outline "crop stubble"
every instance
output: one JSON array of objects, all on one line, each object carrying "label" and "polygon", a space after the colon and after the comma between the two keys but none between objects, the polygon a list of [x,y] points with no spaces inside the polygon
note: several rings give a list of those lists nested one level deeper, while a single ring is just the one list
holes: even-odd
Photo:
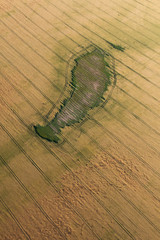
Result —
[{"label": "crop stubble", "polygon": [[[159,33],[157,20],[158,14],[153,15],[154,5],[145,1],[149,14],[145,15],[146,8],[134,2],[120,1],[115,6],[115,1],[108,6],[106,1],[101,1],[102,5],[97,1],[93,3],[113,15],[113,17],[101,12],[88,2],[84,6],[94,12],[95,16],[72,1],[68,1],[68,8],[60,1],[56,3],[52,1],[27,1],[28,7],[18,0],[13,2],[5,1],[5,7],[1,11],[1,19],[8,27],[1,25],[3,37],[1,51],[5,57],[1,58],[1,71],[3,75],[1,82],[3,87],[1,93],[1,112],[2,110],[1,122],[8,131],[31,158],[36,162],[46,175],[60,190],[61,196],[45,181],[7,133],[1,128],[1,155],[51,218],[68,239],[96,239],[98,235],[103,239],[159,239],[158,229],[160,220],[159,187],[160,168],[159,163],[159,135],[152,128],[159,132],[159,81],[157,64],[138,52],[139,50],[157,62],[159,58],[159,46],[152,41],[148,37],[157,42]],[[132,83],[117,75],[117,86],[114,90],[112,96],[118,103],[111,99],[104,108],[100,110],[81,126],[67,129],[64,133],[64,137],[68,140],[61,146],[45,143],[72,171],[75,175],[65,169],[63,164],[58,161],[37,138],[33,132],[32,125],[45,120],[41,117],[46,115],[60,94],[47,79],[63,89],[65,82],[64,76],[66,65],[55,53],[59,55],[67,61],[71,55],[70,51],[75,52],[77,45],[70,40],[72,39],[80,45],[86,47],[92,42],[106,50],[107,45],[101,37],[126,47],[126,53],[135,58],[134,60],[124,53],[120,53],[112,49],[113,56],[131,68],[130,69],[116,60],[116,71],[128,78]],[[19,185],[9,173],[5,166],[1,163],[1,196],[32,239],[51,239],[49,238],[61,239],[60,235]],[[3,223],[1,227],[1,238],[18,239],[26,239],[15,222],[1,203],[3,211],[1,217]],[[124,31],[129,29],[116,21],[115,17],[131,26],[135,29],[128,32],[131,38],[122,33],[118,36],[125,40],[131,47],[124,44],[108,33],[86,20],[85,16],[89,18],[111,33],[117,35],[117,30],[98,18],[98,16],[110,22]],[[132,35],[155,50],[158,54],[132,40]],[[100,36],[100,38],[82,27],[76,21],[86,26]],[[84,18],[69,8],[74,8],[83,14]],[[145,38],[136,33],[136,29],[143,32]],[[67,13],[71,18],[57,9],[53,4]],[[79,217],[70,207],[71,206],[80,213]],[[136,114],[144,123],[135,118],[132,114]],[[135,72],[137,72],[151,81],[149,82]],[[133,86],[132,82],[137,84],[141,89]],[[121,104],[132,113],[130,113],[117,103]],[[13,3],[23,14],[13,7]],[[83,182],[79,182],[75,176],[79,177]],[[105,208],[109,209],[112,214],[107,213]],[[54,25],[62,31],[55,30]],[[33,49],[29,48],[25,42],[29,44]],[[66,199],[70,202],[66,207]],[[133,45],[137,50],[130,49]],[[37,23],[42,29],[32,23]],[[44,59],[37,55],[37,51]],[[91,119],[94,118],[100,125]],[[26,126],[22,123],[20,119],[25,122]],[[100,205],[97,200],[97,196],[101,203]],[[83,186],[85,181],[87,189]],[[46,96],[52,101],[47,101]],[[45,59],[52,64],[46,63]],[[32,9],[40,15],[39,17]],[[152,96],[147,95],[144,90]],[[147,142],[142,141],[139,136]],[[54,67],[58,69],[58,74]],[[112,114],[107,113],[105,109]],[[150,33],[147,28],[151,29]],[[9,30],[9,26],[13,31]],[[64,47],[59,43],[63,43]],[[124,230],[123,226],[128,230]]]}]

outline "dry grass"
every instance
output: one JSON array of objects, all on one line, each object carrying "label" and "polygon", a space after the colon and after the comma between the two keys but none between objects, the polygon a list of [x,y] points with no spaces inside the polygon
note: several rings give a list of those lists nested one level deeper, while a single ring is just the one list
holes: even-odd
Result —
[{"label": "dry grass", "polygon": [[[160,61],[159,54],[159,25],[158,0],[150,1],[114,1],[103,0],[91,2],[91,0],[78,2],[77,0],[63,1],[9,0],[0,2],[1,31],[1,58],[0,62],[1,82],[1,128],[0,133],[1,139],[0,186],[0,240],[16,239],[77,239],[81,240],[106,239],[117,239],[158,240],[160,236],[160,147],[160,123],[159,65]],[[109,102],[101,108],[97,108],[92,110],[86,121],[64,129],[62,138],[67,139],[59,145],[54,144],[38,138],[32,126],[38,123],[43,125],[48,112],[56,102],[56,106],[48,120],[51,120],[59,107],[73,66],[68,64],[72,58],[82,50],[93,44],[107,51],[109,46],[106,41],[112,42],[125,48],[125,52],[120,52],[110,46],[110,50],[115,59],[115,68],[117,76],[117,82],[111,96],[105,95]]]}]

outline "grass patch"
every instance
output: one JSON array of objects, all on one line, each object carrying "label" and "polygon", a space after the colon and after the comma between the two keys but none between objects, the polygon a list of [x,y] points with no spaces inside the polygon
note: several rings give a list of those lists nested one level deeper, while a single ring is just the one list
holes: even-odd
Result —
[{"label": "grass patch", "polygon": [[125,51],[125,48],[119,45],[114,44],[108,41],[106,42],[115,49],[116,49],[123,52]]},{"label": "grass patch", "polygon": [[[58,135],[60,134],[62,128],[66,126],[70,126],[81,121],[85,117],[89,110],[94,108],[98,106],[104,100],[103,95],[106,90],[110,84],[110,75],[111,77],[110,68],[110,63],[106,62],[104,54],[99,49],[95,49],[94,51],[86,53],[74,60],[75,61],[75,65],[71,71],[71,80],[70,84],[71,90],[68,98],[64,99],[61,105],[59,111],[55,115],[54,119],[50,123],[43,127],[39,125],[35,126],[35,130],[38,135],[45,139],[58,143],[60,139]],[[109,55],[108,58],[109,61]]]}]

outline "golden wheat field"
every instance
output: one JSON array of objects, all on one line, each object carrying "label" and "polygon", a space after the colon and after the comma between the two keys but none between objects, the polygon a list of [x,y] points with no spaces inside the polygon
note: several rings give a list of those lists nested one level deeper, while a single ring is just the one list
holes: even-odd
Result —
[{"label": "golden wheat field", "polygon": [[[154,0],[93,0],[58,0],[0,0],[0,126],[0,240],[21,240],[25,239],[40,240],[131,240],[160,240],[160,234],[160,0]],[[93,48],[98,48],[111,54],[114,71],[111,85],[104,96],[106,103],[89,111],[84,120],[64,128],[61,133],[62,141],[57,144],[41,138],[36,134],[33,126],[38,124],[45,125],[46,121],[52,120],[60,105],[67,95],[74,59]],[[120,51],[108,43],[121,47],[125,51]]]}]

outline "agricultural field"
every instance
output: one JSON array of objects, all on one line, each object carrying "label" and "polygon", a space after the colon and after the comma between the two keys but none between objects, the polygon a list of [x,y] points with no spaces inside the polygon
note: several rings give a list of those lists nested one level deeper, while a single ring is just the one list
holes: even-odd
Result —
[{"label": "agricultural field", "polygon": [[[0,134],[1,138],[0,145],[0,240],[21,240],[25,239],[40,240],[122,240],[160,240],[160,234],[160,66],[160,2],[156,0],[111,0],[80,1],[74,0],[0,0],[0,95]],[[60,141],[48,141],[37,134],[35,126],[45,126],[53,122],[57,113],[66,121],[59,132]],[[86,102],[88,107],[84,114],[75,113],[74,107],[79,107]],[[105,56],[106,68],[105,73],[101,71],[100,59]],[[92,79],[97,84],[104,83],[95,93],[98,85],[92,85]],[[75,71],[75,63],[83,60],[82,64]],[[75,118],[73,122],[69,121],[65,112]],[[90,91],[91,100],[85,96],[86,91]],[[95,58],[92,64],[87,56],[91,56]],[[66,103],[66,98],[71,100]],[[105,76],[108,82],[106,86]]]}]

